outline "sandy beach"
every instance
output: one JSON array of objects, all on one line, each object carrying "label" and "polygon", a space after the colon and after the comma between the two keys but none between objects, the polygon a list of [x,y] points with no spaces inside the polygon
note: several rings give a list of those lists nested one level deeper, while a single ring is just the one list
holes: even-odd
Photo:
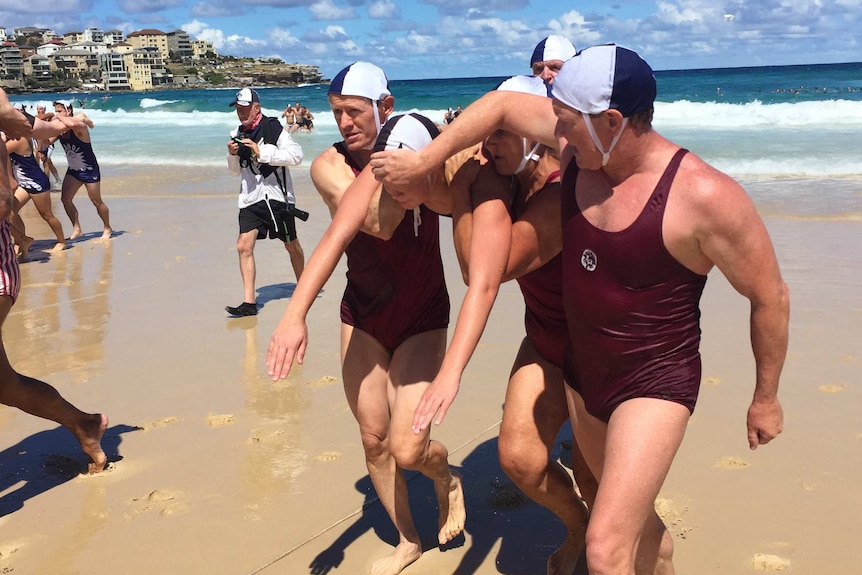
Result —
[{"label": "sandy beach", "polygon": [[[309,314],[310,345],[305,364],[276,384],[266,376],[265,353],[271,335],[295,284],[287,253],[278,242],[260,242],[256,250],[259,316],[237,319],[225,318],[224,305],[238,303],[242,295],[236,252],[236,180],[224,170],[141,171],[106,169],[102,193],[110,209],[115,238],[99,242],[100,222],[83,192],[76,199],[86,235],[61,254],[48,254],[50,232],[31,204],[22,211],[29,233],[38,239],[22,267],[23,290],[5,325],[4,338],[12,365],[19,371],[49,382],[82,410],[107,413],[111,421],[103,441],[110,465],[101,475],[78,475],[87,462],[70,433],[55,424],[0,405],[0,572],[18,575],[74,574],[362,574],[396,540],[396,533],[373,494],[355,424],[341,390],[338,345],[338,307],[345,282],[343,261]],[[862,291],[862,209],[852,217],[815,219],[771,217],[766,218],[792,298],[791,341],[781,385],[786,431],[771,444],[750,452],[744,421],[753,388],[754,366],[748,339],[748,305],[716,271],[711,274],[702,303],[704,380],[698,405],[657,505],[674,535],[678,574],[737,574],[778,571],[800,575],[851,575],[860,572],[859,519],[862,514]],[[464,475],[468,517],[465,535],[442,549],[436,547],[436,505],[430,481],[410,476],[411,505],[427,550],[404,574],[544,575],[546,559],[563,537],[562,525],[548,512],[524,497],[497,465],[496,442],[509,367],[523,334],[523,303],[516,284],[505,284],[447,421],[433,433],[450,449],[450,460]],[[292,171],[300,206],[313,214],[298,230],[308,258],[330,218],[311,186],[306,168]],[[441,232],[454,320],[463,291],[446,223]],[[57,194],[53,193],[55,213],[70,231]]]}]

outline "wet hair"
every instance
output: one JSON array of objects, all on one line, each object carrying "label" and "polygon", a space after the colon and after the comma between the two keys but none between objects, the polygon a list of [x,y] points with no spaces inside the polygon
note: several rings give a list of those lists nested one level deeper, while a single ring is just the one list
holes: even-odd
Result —
[{"label": "wet hair", "polygon": [[652,125],[651,125],[654,113],[654,106],[652,104],[647,108],[630,116],[629,122],[632,127],[647,131],[652,129]]}]

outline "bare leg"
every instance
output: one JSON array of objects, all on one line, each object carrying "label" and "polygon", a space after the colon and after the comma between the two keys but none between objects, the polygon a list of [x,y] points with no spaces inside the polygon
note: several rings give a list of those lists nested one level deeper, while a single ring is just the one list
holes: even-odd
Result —
[{"label": "bare leg", "polygon": [[69,237],[70,241],[82,236],[82,231],[80,225],[78,211],[73,202],[75,196],[79,189],[84,184],[80,181],[67,173],[63,180],[61,195],[61,200],[65,210],[72,224],[72,231]]},{"label": "bare leg", "polygon": [[292,267],[295,273],[296,280],[298,283],[305,266],[305,259],[302,247],[298,239],[285,243],[285,248],[288,252],[290,257]]},{"label": "bare leg", "polygon": [[439,370],[445,352],[446,340],[446,329],[440,329],[414,335],[399,346],[393,354],[389,371],[391,388],[389,393],[394,393],[390,431],[392,453],[400,468],[417,470],[434,481],[439,510],[438,541],[441,545],[451,540],[463,531],[466,515],[461,477],[450,469],[448,462],[448,451],[441,442],[430,439],[430,427],[422,434],[416,435],[411,427],[414,412],[424,392]]},{"label": "bare leg", "polygon": [[43,220],[47,223],[54,233],[57,241],[52,251],[60,251],[66,248],[66,242],[61,223],[53,214],[50,194],[46,191],[41,193],[32,195],[33,202]]},{"label": "bare leg", "polygon": [[256,229],[240,234],[237,241],[237,248],[239,259],[239,265],[243,283],[244,298],[243,301],[252,304],[256,302],[255,286],[256,274],[256,267],[254,257],[254,249],[258,233]]},{"label": "bare leg", "polygon": [[390,406],[388,396],[388,381],[389,353],[371,336],[342,323],[341,338],[342,360],[342,372],[346,397],[359,426],[368,472],[380,501],[399,533],[399,543],[389,555],[375,562],[371,570],[372,575],[396,575],[422,555],[422,548],[409,508],[406,483],[402,471],[398,468],[390,450]]},{"label": "bare leg", "polygon": [[[108,419],[105,415],[84,413],[67,401],[49,384],[17,373],[10,365],[1,339],[0,342],[0,403],[14,407],[33,415],[59,423],[72,432],[91,461],[88,467],[89,474],[104,470],[107,460],[100,443],[103,434],[108,425]],[[4,321],[12,306],[11,298],[7,296],[0,296],[0,323]]]},{"label": "bare leg", "polygon": [[91,183],[86,183],[85,186],[89,198],[95,207],[100,218],[103,222],[103,230],[102,239],[109,239],[112,233],[112,229],[110,223],[109,209],[102,199],[100,189],[100,182],[93,182]]},{"label": "bare leg", "polygon": [[585,458],[598,479],[599,488],[587,531],[587,560],[592,574],[601,575],[608,573],[636,573],[640,575],[673,575],[672,542],[654,509],[655,500],[683,437],[690,413],[684,406],[673,402],[648,398],[631,399],[618,406],[607,424],[588,414],[580,395],[567,387],[567,399],[576,435]]},{"label": "bare leg", "polygon": [[[561,545],[548,559],[547,575],[571,575],[583,551],[587,522],[587,510],[575,491],[571,478],[558,462],[550,459],[550,453],[560,429],[568,418],[563,378],[561,370],[543,358],[525,338],[515,361],[507,390],[503,418],[499,436],[499,455],[501,467],[526,495],[555,514],[566,525],[567,535]],[[586,492],[592,493],[588,502],[593,503],[596,482],[573,442],[573,467],[576,479]]]}]

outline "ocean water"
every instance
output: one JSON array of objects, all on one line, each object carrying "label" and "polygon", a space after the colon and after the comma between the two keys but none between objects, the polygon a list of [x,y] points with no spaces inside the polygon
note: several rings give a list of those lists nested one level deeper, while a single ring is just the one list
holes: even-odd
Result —
[{"label": "ocean water", "polygon": [[[781,215],[862,219],[862,63],[669,71],[656,71],[658,90],[654,126],[659,132],[701,156],[708,162],[741,182],[763,212]],[[92,133],[96,155],[104,166],[138,166],[163,165],[188,166],[190,170],[223,168],[227,134],[238,122],[230,102],[236,88],[224,89],[158,91],[149,93],[125,93],[33,94],[11,98],[28,105],[48,103],[58,98],[71,99],[97,123]],[[479,77],[451,79],[392,81],[390,87],[396,98],[396,113],[416,111],[440,122],[447,107],[466,106],[505,78]],[[273,87],[260,89],[265,114],[279,116],[288,103],[300,102],[314,113],[314,133],[296,133],[307,159],[302,168],[339,137],[326,97],[326,84],[295,87]]]}]

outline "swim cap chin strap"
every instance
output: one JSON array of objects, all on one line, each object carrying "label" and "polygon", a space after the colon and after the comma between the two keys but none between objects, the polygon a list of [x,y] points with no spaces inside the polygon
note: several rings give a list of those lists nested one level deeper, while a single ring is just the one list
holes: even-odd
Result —
[{"label": "swim cap chin strap", "polygon": [[628,118],[624,117],[620,131],[615,136],[612,141],[608,150],[604,151],[603,147],[595,131],[589,114],[582,112],[588,131],[597,149],[601,151],[602,155],[602,167],[606,166],[609,161],[611,152],[614,148],[622,134],[627,124]]},{"label": "swim cap chin strap", "polygon": [[367,149],[373,149],[376,143],[377,137],[379,135],[383,125],[381,121],[379,110],[379,101],[375,100],[372,100],[372,104],[375,121],[376,131],[375,137],[369,145],[364,148]]},{"label": "swim cap chin strap", "polygon": [[513,174],[518,175],[526,166],[530,160],[539,161],[540,157],[536,153],[538,149],[541,144],[537,141],[528,154],[527,151],[527,142],[526,138],[522,138],[523,152],[523,157],[520,163]]}]

